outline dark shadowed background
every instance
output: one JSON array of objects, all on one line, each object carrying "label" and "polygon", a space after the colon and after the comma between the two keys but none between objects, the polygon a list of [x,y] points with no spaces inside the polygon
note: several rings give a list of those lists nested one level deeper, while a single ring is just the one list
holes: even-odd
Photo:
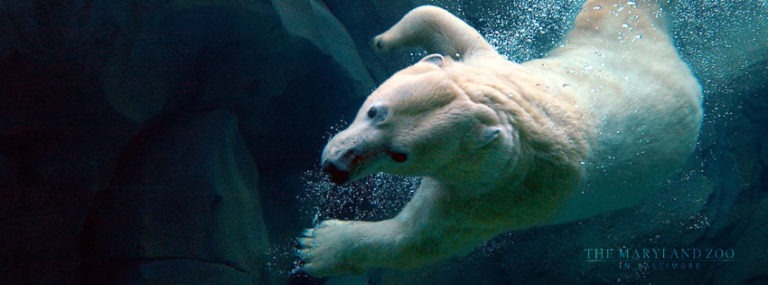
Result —
[{"label": "dark shadowed background", "polygon": [[[368,282],[375,284],[636,283],[674,283],[763,284],[768,282],[768,199],[768,84],[768,8],[764,1],[680,1],[666,10],[677,46],[705,89],[705,121],[697,150],[684,170],[672,175],[661,194],[636,207],[569,224],[509,233],[490,241],[468,255],[413,271],[374,270],[364,277],[319,280],[295,273],[292,237],[312,223],[313,215],[380,218],[396,212],[408,197],[408,188],[396,193],[370,186],[413,182],[379,175],[346,189],[331,187],[317,172],[320,151],[333,131],[351,120],[365,96],[392,73],[425,55],[416,50],[377,55],[368,45],[370,38],[388,28],[413,6],[430,3],[443,6],[470,23],[511,60],[522,61],[541,56],[559,43],[583,1],[485,1],[193,0],[94,0],[38,1],[0,0],[0,284],[258,284]],[[698,270],[619,269],[613,263],[585,262],[584,249],[595,248],[718,248],[734,250],[736,257],[728,262],[705,261]]]}]

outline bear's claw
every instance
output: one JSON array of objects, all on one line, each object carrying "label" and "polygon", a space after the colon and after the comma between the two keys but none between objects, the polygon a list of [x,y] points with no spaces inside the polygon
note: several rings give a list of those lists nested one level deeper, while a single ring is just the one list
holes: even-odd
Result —
[{"label": "bear's claw", "polygon": [[304,229],[301,234],[304,237],[314,237],[314,233],[315,229],[311,228],[306,228],[308,229]]},{"label": "bear's claw", "polygon": [[302,270],[313,276],[320,277],[332,275],[345,274],[353,271],[353,267],[342,265],[348,262],[345,251],[349,245],[348,235],[345,230],[348,226],[348,222],[336,220],[328,220],[319,224],[314,228],[304,229],[296,240],[298,244],[297,257],[302,261]]}]

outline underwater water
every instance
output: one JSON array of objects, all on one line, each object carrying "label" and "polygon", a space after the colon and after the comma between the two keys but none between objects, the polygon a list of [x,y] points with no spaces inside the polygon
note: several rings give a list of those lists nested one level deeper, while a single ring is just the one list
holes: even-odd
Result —
[{"label": "underwater water", "polygon": [[560,44],[584,1],[452,0],[340,1],[335,0],[273,1],[170,1],[138,0],[0,1],[0,284],[601,284],[768,284],[768,199],[768,1],[674,1],[662,11],[680,55],[704,88],[704,119],[695,152],[684,166],[662,184],[660,193],[637,206],[570,223],[509,232],[487,241],[466,255],[408,271],[374,269],[361,276],[317,278],[301,273],[295,238],[301,231],[327,219],[380,220],[394,216],[410,199],[419,184],[418,178],[376,174],[343,186],[333,185],[319,166],[321,151],[330,138],[350,123],[366,96],[388,77],[427,54],[417,49],[380,54],[370,47],[371,38],[387,29],[413,7],[428,3],[446,8],[475,28],[506,58],[519,63],[544,56]]}]

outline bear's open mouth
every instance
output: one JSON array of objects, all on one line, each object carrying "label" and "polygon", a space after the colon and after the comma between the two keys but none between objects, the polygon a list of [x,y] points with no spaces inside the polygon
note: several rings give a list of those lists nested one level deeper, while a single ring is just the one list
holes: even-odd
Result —
[{"label": "bear's open mouth", "polygon": [[323,170],[328,174],[331,181],[335,184],[340,185],[345,183],[349,180],[350,176],[350,171],[339,168],[336,164],[330,162],[326,162],[323,166]]},{"label": "bear's open mouth", "polygon": [[[350,180],[352,176],[352,172],[360,167],[370,160],[375,159],[376,153],[357,154],[353,151],[348,151],[347,154],[340,165],[338,162],[328,161],[324,162],[322,166],[324,172],[329,175],[330,180],[334,183],[338,185],[344,184]],[[408,160],[409,157],[407,153],[395,151],[386,148],[383,152],[384,153],[397,163],[402,163]],[[347,163],[342,162],[347,161]]]}]

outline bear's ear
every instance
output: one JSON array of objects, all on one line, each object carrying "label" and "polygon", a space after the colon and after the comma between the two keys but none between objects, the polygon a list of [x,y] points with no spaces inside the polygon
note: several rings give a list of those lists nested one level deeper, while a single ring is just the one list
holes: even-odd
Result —
[{"label": "bear's ear", "polygon": [[440,54],[432,54],[428,55],[419,61],[420,62],[424,62],[433,64],[439,67],[441,67],[443,63],[444,59],[444,57]]},{"label": "bear's ear", "polygon": [[491,143],[496,140],[499,136],[502,130],[498,127],[484,127],[481,133],[476,145],[475,144],[475,148],[481,148]]}]

